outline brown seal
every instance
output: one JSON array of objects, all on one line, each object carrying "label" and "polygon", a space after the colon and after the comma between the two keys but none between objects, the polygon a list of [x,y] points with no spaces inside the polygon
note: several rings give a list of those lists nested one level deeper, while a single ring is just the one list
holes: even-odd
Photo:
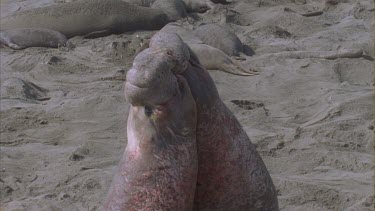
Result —
[{"label": "brown seal", "polygon": [[[177,210],[185,211],[192,210],[197,176],[196,122],[196,105],[186,81],[182,76],[171,74],[172,70],[178,62],[168,51],[153,51],[147,48],[135,57],[132,69],[128,72],[125,87],[126,98],[131,104],[127,127],[128,142],[117,172],[113,181],[106,201],[103,210],[113,210],[130,211],[143,210],[152,211]],[[168,88],[170,92],[163,92]]]},{"label": "brown seal", "polygon": [[[275,187],[263,161],[238,121],[233,114],[220,99],[218,92],[214,83],[208,72],[202,67],[193,52],[190,52],[190,57],[188,66],[182,75],[187,81],[196,103],[197,111],[197,129],[196,133],[198,154],[198,172],[197,185],[195,195],[194,210],[236,211],[247,210],[278,210],[278,201]],[[160,31],[156,35],[159,41],[157,45],[149,44],[153,49],[162,48],[167,45],[162,43],[162,38],[165,37],[164,43],[171,44],[171,35],[165,32]],[[180,46],[182,43],[176,43],[175,46]],[[176,51],[176,47],[170,49]],[[153,80],[159,80],[156,76]]]}]

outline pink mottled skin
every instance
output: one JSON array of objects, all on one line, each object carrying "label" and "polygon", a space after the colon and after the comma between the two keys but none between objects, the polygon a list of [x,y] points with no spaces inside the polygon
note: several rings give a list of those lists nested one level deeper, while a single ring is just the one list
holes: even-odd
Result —
[{"label": "pink mottled skin", "polygon": [[[105,210],[177,210],[222,211],[278,211],[278,201],[275,187],[263,161],[238,121],[221,100],[215,85],[209,74],[200,64],[193,52],[186,53],[180,39],[174,34],[159,32],[150,43],[150,48],[143,51],[135,58],[132,69],[128,72],[125,90],[128,100],[132,105],[128,123],[128,144],[105,205]],[[144,115],[149,112],[151,106],[152,116]]]},{"label": "pink mottled skin", "polygon": [[[262,211],[271,211],[278,210],[278,203],[276,190],[269,174],[263,161],[238,121],[233,114],[220,99],[215,85],[208,72],[198,65],[192,65],[182,74],[188,83],[197,105],[197,133],[198,165],[198,175],[194,206],[194,210],[205,211]],[[196,63],[194,55],[191,52],[190,64]]]},{"label": "pink mottled skin", "polygon": [[[183,77],[176,75],[176,78],[178,86],[173,96],[166,102],[146,102],[147,105],[141,105],[131,106],[127,124],[128,143],[106,200],[103,210],[108,211],[122,210],[131,211],[141,210],[148,211],[155,211],[178,210],[185,211],[193,209],[193,205],[197,174],[196,124],[196,109],[195,102],[191,94],[187,83]],[[130,71],[137,71],[135,68]],[[134,104],[138,104],[134,100]],[[152,89],[149,91],[156,91]]]}]

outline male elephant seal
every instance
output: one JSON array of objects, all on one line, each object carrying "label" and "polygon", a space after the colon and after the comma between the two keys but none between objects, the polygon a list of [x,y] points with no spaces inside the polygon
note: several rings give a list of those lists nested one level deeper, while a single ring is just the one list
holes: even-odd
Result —
[{"label": "male elephant seal", "polygon": [[170,21],[166,14],[157,9],[141,7],[117,0],[84,0],[74,2],[49,6],[16,12],[11,15],[6,17],[1,20],[1,30],[21,28],[42,28],[56,31],[64,35],[68,38],[76,36],[89,36],[93,37],[107,35],[113,33],[121,33],[134,30],[153,30],[160,29]]},{"label": "male elephant seal", "polygon": [[230,56],[241,56],[242,53],[246,55],[250,53],[247,50],[248,47],[243,45],[239,38],[238,38],[236,34],[225,28],[217,24],[206,24],[197,27],[194,31],[194,34],[201,39],[204,43],[214,47],[221,50]]},{"label": "male elephant seal", "polygon": [[[190,56],[188,66],[183,72],[179,71],[178,75],[182,75],[187,81],[196,103],[197,113],[197,124],[196,135],[198,158],[198,172],[197,183],[194,202],[194,210],[221,211],[264,210],[271,211],[278,210],[278,202],[275,187],[263,161],[236,118],[220,99],[215,85],[209,74],[199,63],[193,52],[190,52]],[[144,87],[148,88],[147,84],[153,84],[154,89],[161,90],[169,96],[172,95],[176,83],[173,79],[175,75],[172,71],[166,72],[164,67],[163,69],[148,68],[146,72],[132,72],[131,78],[143,78],[145,82],[135,85],[138,87]],[[158,42],[149,44],[152,51],[165,51],[166,44],[170,45],[172,34],[160,31],[154,36],[158,36]],[[174,55],[173,51],[184,52],[177,47],[183,45],[183,43],[178,43],[168,49],[173,52],[165,55],[160,62],[168,61],[168,55]],[[139,60],[139,66],[152,67],[155,61]],[[157,96],[158,102],[162,102],[167,99],[160,99]],[[180,40],[175,37],[174,42]]]},{"label": "male elephant seal", "polygon": [[[196,122],[196,105],[186,80],[181,76],[170,73],[177,61],[166,51],[153,52],[147,48],[135,57],[132,69],[128,72],[125,91],[126,98],[131,104],[127,127],[128,142],[117,172],[115,176],[103,209],[107,211],[112,210],[130,211],[143,210],[157,211],[172,210],[185,211],[192,210],[197,176]],[[170,92],[163,92],[168,87]],[[148,96],[158,96],[152,98]]]}]

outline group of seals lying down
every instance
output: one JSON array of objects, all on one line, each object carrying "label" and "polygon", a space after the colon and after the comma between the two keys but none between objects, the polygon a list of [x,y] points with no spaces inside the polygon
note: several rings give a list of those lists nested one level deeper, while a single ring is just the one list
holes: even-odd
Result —
[{"label": "group of seals lying down", "polygon": [[[184,28],[183,28],[181,24],[174,22],[169,23],[160,30],[161,32],[174,33],[178,34],[184,42],[185,42],[198,58],[200,62],[206,69],[223,71],[231,74],[243,76],[249,76],[258,75],[257,71],[244,68],[241,63],[230,57],[229,55],[233,56],[237,58],[244,55],[242,42],[239,39],[234,33],[216,24],[208,24],[200,26],[194,31]],[[213,30],[202,31],[202,28],[209,28]],[[210,35],[211,39],[210,40],[206,34]],[[203,37],[205,41],[201,39]],[[226,52],[231,54],[224,53]]]},{"label": "group of seals lying down", "polygon": [[84,36],[88,38],[92,38],[109,35],[115,33],[121,33],[136,30],[156,30],[161,28],[168,23],[186,17],[188,12],[204,12],[212,7],[207,0],[203,1],[197,0],[81,0],[73,2],[53,5],[16,12],[6,17],[2,18],[1,23],[0,43],[14,49],[21,49],[29,47],[51,47],[55,48],[66,44],[68,38],[76,36]]},{"label": "group of seals lying down", "polygon": [[162,10],[158,9],[137,6],[118,0],[81,0],[74,2],[54,5],[22,11],[16,12],[9,16],[1,19],[1,27],[0,42],[14,49],[20,49],[28,47],[57,47],[66,43],[66,38],[77,36],[97,37],[111,34],[112,33],[121,33],[134,30],[158,30],[171,21],[168,17]]},{"label": "group of seals lying down", "polygon": [[131,105],[127,128],[128,142],[117,172],[114,178],[104,205],[103,210],[208,210],[213,211],[278,210],[278,203],[275,187],[263,161],[238,121],[221,100],[215,85],[209,74],[201,65],[195,55],[177,34],[160,31],[151,38],[149,47],[137,55],[127,75],[125,86],[125,94],[128,101]]}]

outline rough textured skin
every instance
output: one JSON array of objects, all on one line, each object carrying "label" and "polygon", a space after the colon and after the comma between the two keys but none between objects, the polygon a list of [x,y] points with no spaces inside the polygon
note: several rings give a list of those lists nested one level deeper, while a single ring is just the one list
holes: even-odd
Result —
[{"label": "rough textured skin", "polygon": [[47,47],[56,48],[61,46],[65,46],[67,42],[67,38],[62,34],[56,31],[51,30],[47,29],[35,28],[21,28],[19,29],[12,29],[0,31],[0,43],[9,47],[16,50],[25,48],[30,47]]},{"label": "rough textured skin", "polygon": [[[167,101],[174,95],[178,85],[176,78],[170,71],[176,66],[177,60],[173,59],[173,56],[169,54],[169,52],[165,50],[159,50],[158,52],[154,52],[149,48],[143,51],[135,57],[132,68],[127,72],[127,78],[132,79],[132,83],[125,83],[125,90],[127,99],[132,105],[137,106],[148,104],[150,106],[155,106],[163,103]],[[152,67],[151,71],[135,71],[146,67]],[[149,90],[155,90],[155,92],[163,94],[157,94]],[[150,105],[150,101],[154,104]]]},{"label": "rough textured skin", "polygon": [[240,53],[243,52],[243,45],[241,41],[239,39],[236,34],[217,24],[205,24],[207,25],[202,25],[198,27],[194,30],[194,34],[198,37],[205,43],[216,48],[221,50],[230,56],[240,56]]},{"label": "rough textured skin", "polygon": [[[132,94],[128,96],[129,90],[125,89],[126,98],[132,102],[127,127],[128,143],[106,200],[103,210],[108,210],[134,211],[138,210],[153,211],[176,210],[187,211],[193,209],[194,194],[196,185],[197,171],[196,124],[196,106],[186,81],[183,77],[178,75],[174,76],[169,68],[169,74],[174,77],[177,86],[171,86],[174,94],[166,101],[162,103],[145,95],[142,101],[138,101],[134,92],[140,91],[139,95],[150,92],[156,95],[164,95],[163,91],[147,86],[131,90]],[[159,66],[154,70],[155,65],[160,64],[164,67],[163,62],[144,63],[140,66],[136,65],[128,72],[126,84],[139,84],[141,79],[138,75],[147,75],[149,71],[159,71]],[[168,56],[162,52],[152,52],[150,48],[142,52],[143,58],[150,57],[147,61],[155,59],[155,54],[164,55],[163,59],[168,60]]]},{"label": "rough textured skin", "polygon": [[188,47],[177,34],[173,33],[171,33],[157,32],[151,39],[149,45],[152,48],[160,50],[168,50],[171,57],[172,55],[175,60],[176,60],[175,66],[172,70],[173,73],[177,73],[179,74],[183,72],[187,68],[189,61],[190,55],[190,51]]},{"label": "rough textured skin", "polygon": [[168,17],[162,12],[156,9],[141,7],[117,0],[84,0],[74,2],[37,8],[29,10],[16,12],[9,16],[1,20],[1,29],[30,28],[43,28],[57,31],[63,34],[68,38],[76,36],[85,35],[95,32],[102,31],[109,31],[112,33],[120,33],[135,30],[154,30],[159,29],[169,22]]},{"label": "rough textured skin", "polygon": [[170,20],[175,21],[179,19],[183,18],[187,16],[187,12],[184,4],[182,0],[156,0],[152,5],[151,7],[157,9],[159,9],[164,12],[168,16]]},{"label": "rough textured skin", "polygon": [[[188,68],[181,74],[188,82],[192,94],[196,103],[197,113],[197,128],[196,133],[198,157],[198,177],[195,195],[194,206],[194,210],[227,211],[256,210],[265,210],[269,211],[278,210],[278,204],[276,191],[271,178],[261,158],[250,141],[247,135],[235,117],[221,100],[213,81],[208,72],[200,66],[193,52],[190,52],[190,58]],[[169,79],[175,76],[172,71],[166,72],[162,75],[150,72],[159,71],[166,68],[154,69],[156,68],[148,68],[149,73],[138,75],[137,81],[143,76],[147,76],[148,83],[138,83],[139,89],[152,89],[147,84],[152,84],[163,83],[163,88],[168,89],[168,83],[170,83],[170,88],[174,91],[176,86],[174,81]],[[165,61],[174,60],[169,58],[170,53],[160,54]],[[151,66],[146,59],[143,64],[145,67],[155,67],[153,62]],[[158,48],[163,48],[163,46],[153,45],[152,47],[156,53]],[[163,102],[160,98],[151,100],[155,103]],[[159,39],[163,39],[163,34],[159,32]],[[170,36],[166,32],[165,37],[167,41]],[[169,96],[171,92],[163,95]],[[176,49],[176,47],[172,47],[170,50]],[[143,101],[137,97],[138,101]]]},{"label": "rough textured skin", "polygon": [[269,211],[278,210],[278,203],[276,191],[271,178],[261,158],[245,132],[236,118],[220,99],[216,88],[212,79],[207,71],[198,67],[190,66],[183,75],[188,82],[192,93],[197,104],[198,119],[197,132],[198,164],[198,174],[197,189],[195,195],[195,201],[194,210],[236,211],[249,210],[264,210]]}]

